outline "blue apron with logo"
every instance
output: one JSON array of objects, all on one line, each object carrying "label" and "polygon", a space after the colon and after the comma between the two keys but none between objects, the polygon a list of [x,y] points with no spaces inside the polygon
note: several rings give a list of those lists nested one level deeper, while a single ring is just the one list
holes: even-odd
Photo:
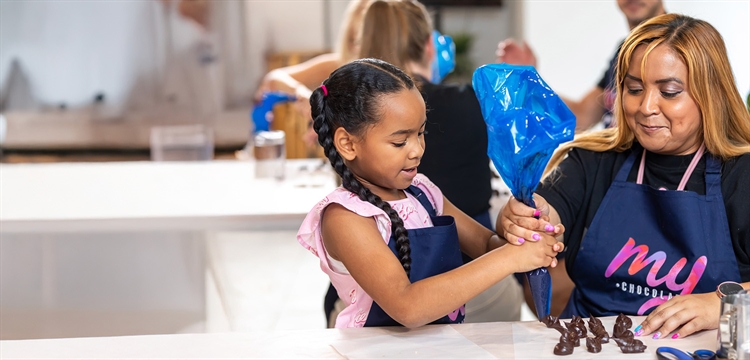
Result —
[{"label": "blue apron with logo", "polygon": [[[702,144],[685,173],[677,191],[657,189],[641,184],[647,151],[633,151],[615,177],[582,241],[575,262],[569,269],[575,288],[561,317],[569,318],[576,314],[583,317],[596,316],[612,316],[621,313],[633,315],[646,315],[659,305],[675,296],[688,294],[713,292],[722,281],[740,281],[740,276],[730,236],[721,189],[721,161],[711,155],[707,155],[705,178],[706,190],[705,195],[682,190],[704,152]],[[638,180],[635,184],[626,181],[637,155],[641,156]]]},{"label": "blue apron with logo", "polygon": [[[452,216],[436,216],[436,212],[424,193],[418,187],[411,186],[405,190],[414,196],[430,214],[433,227],[407,230],[410,245],[411,263],[411,269],[409,278],[412,283],[433,276],[455,269],[463,265],[455,222]],[[364,326],[402,326],[391,318],[377,303],[373,303]],[[458,309],[430,324],[454,324],[463,322],[465,315],[465,304]],[[387,245],[397,257],[396,241],[392,235]]]}]

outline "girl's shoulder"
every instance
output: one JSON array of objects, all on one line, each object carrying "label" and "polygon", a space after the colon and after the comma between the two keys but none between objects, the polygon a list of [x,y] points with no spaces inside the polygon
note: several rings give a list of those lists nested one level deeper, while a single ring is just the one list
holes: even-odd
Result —
[{"label": "girl's shoulder", "polygon": [[[298,232],[297,237],[300,244],[317,255],[319,232],[324,211],[328,206],[334,203],[341,205],[349,211],[357,215],[364,217],[373,217],[377,227],[386,242],[390,238],[391,228],[391,222],[389,216],[380,208],[366,201],[362,200],[355,194],[347,190],[342,187],[338,187],[315,205],[305,218]],[[417,174],[412,181],[412,185],[423,191],[439,216],[443,213],[443,195],[439,188],[423,174]]]},{"label": "girl's shoulder", "polygon": [[420,189],[426,194],[428,199],[433,206],[439,216],[443,214],[443,196],[442,192],[428,177],[423,174],[419,173],[415,177],[412,181],[412,185]]}]

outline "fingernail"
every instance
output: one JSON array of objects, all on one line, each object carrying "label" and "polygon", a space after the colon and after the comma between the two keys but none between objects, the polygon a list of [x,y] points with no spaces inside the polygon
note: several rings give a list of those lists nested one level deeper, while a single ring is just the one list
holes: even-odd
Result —
[{"label": "fingernail", "polygon": [[642,328],[642,325],[639,325],[633,330],[634,334],[639,332]]},{"label": "fingernail", "polygon": [[672,339],[677,339],[679,338],[679,334],[677,333],[675,333],[672,337]]},{"label": "fingernail", "polygon": [[655,332],[652,338],[652,339],[656,340],[660,338],[661,334],[660,332]]},{"label": "fingernail", "polygon": [[533,214],[533,215],[535,218],[539,218],[541,214],[540,210],[536,209]]},{"label": "fingernail", "polygon": [[634,332],[634,336],[640,336],[645,332],[643,331],[645,330],[642,329],[638,330]]},{"label": "fingernail", "polygon": [[523,238],[518,238],[518,243],[521,244],[525,242],[525,239]]},{"label": "fingernail", "polygon": [[537,241],[541,240],[541,236],[539,234],[535,233],[532,236],[533,239]]},{"label": "fingernail", "polygon": [[551,232],[555,231],[555,227],[550,224],[547,224],[545,227],[545,231],[550,232]]}]

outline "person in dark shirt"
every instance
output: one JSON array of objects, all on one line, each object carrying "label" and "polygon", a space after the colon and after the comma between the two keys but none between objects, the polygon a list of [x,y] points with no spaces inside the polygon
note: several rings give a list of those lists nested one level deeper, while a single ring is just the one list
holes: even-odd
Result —
[{"label": "person in dark shirt", "polygon": [[649,315],[634,331],[636,335],[652,334],[654,339],[666,337],[681,338],[700,330],[717,328],[719,321],[720,293],[717,288],[722,282],[735,282],[735,288],[750,289],[750,175],[750,117],[737,90],[723,40],[717,30],[706,22],[681,15],[667,14],[650,19],[634,29],[623,44],[617,63],[615,116],[619,126],[583,135],[564,145],[553,155],[541,184],[535,194],[536,211],[511,198],[498,217],[499,233],[513,244],[519,238],[530,239],[533,233],[564,234],[566,267],[575,288],[561,317],[580,316],[607,316],[620,314]]},{"label": "person in dark shirt", "polygon": [[[613,81],[615,73],[615,65],[619,50],[619,46],[600,81],[580,100],[562,97],[566,104],[575,113],[577,120],[577,131],[584,131],[602,121],[606,127],[611,126],[611,116],[614,103],[614,94]],[[630,31],[644,21],[656,16],[666,13],[661,0],[617,0],[618,7],[626,18]],[[537,60],[531,48],[526,43],[518,44],[512,39],[507,39],[500,42],[496,53],[499,62],[503,62],[513,64],[537,66]]]}]

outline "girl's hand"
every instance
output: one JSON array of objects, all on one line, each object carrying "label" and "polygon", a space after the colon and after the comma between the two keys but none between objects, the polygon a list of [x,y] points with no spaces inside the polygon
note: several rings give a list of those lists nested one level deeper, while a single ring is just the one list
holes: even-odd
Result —
[{"label": "girl's hand", "polygon": [[520,247],[506,245],[510,251],[517,253],[511,258],[518,259],[517,264],[518,266],[515,272],[524,272],[533,270],[542,267],[557,267],[557,262],[556,255],[565,248],[563,242],[558,242],[554,236],[548,234],[542,233],[540,241],[531,242],[524,246]]},{"label": "girl's hand", "polygon": [[550,218],[550,207],[544,198],[538,195],[534,195],[534,200],[537,207],[536,209],[530,207],[511,197],[499,214],[497,221],[498,227],[497,231],[510,243],[516,245],[520,245],[527,241],[539,241],[544,233],[556,237],[564,233],[564,226],[561,224],[553,225],[549,222]]},{"label": "girl's hand", "polygon": [[[716,329],[719,324],[719,312],[721,300],[715,293],[706,293],[704,294],[692,294],[676,296],[656,308],[634,331],[635,335],[648,335],[652,333],[654,339],[669,337],[675,339],[685,337],[697,331],[708,329]],[[672,336],[669,334],[678,329]]]}]

